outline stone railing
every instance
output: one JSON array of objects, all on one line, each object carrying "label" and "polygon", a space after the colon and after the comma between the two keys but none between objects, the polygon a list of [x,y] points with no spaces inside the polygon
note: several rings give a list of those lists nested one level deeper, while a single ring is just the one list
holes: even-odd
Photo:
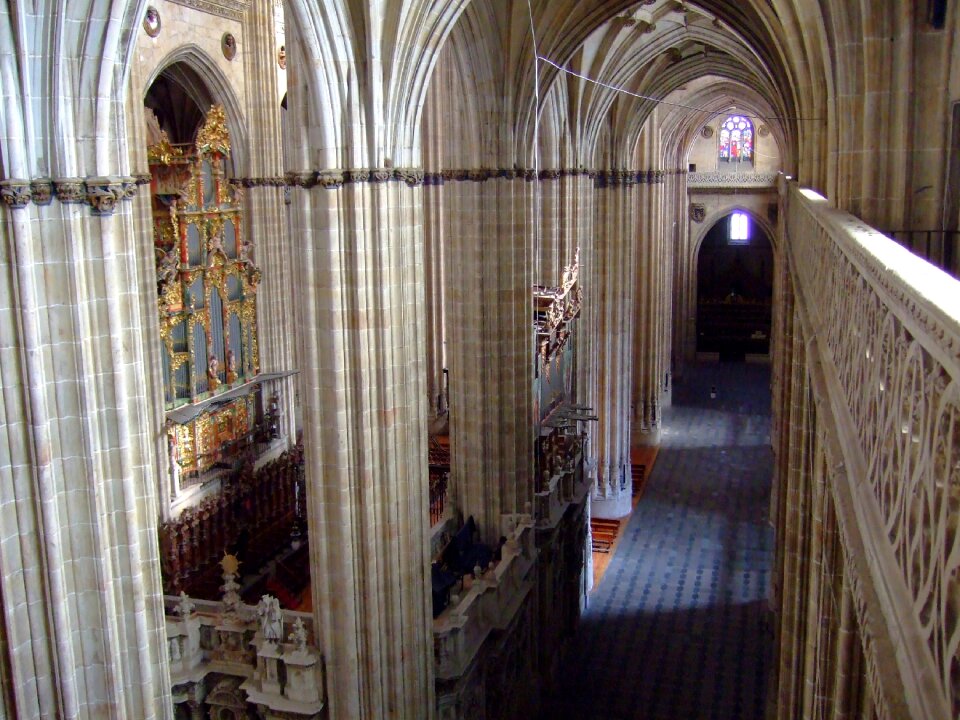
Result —
[{"label": "stone railing", "polygon": [[747,187],[754,188],[766,188],[775,189],[778,176],[778,172],[732,172],[711,171],[707,172],[691,172],[686,175],[687,188],[724,188],[728,187],[743,188]]},{"label": "stone railing", "polygon": [[325,683],[322,653],[316,646],[312,617],[306,613],[276,610],[276,616],[270,616],[269,595],[257,606],[226,602],[195,600],[182,596],[165,596],[167,649],[170,663],[174,705],[183,705],[192,717],[246,717],[254,707],[265,717],[282,717],[294,720],[314,720],[324,715]]},{"label": "stone railing", "polygon": [[[783,188],[789,258],[798,304],[806,318],[807,362],[818,365],[823,387],[817,407],[828,416],[833,436],[825,439],[832,495],[837,499],[837,522],[851,569],[855,603],[870,675],[883,686],[883,672],[894,673],[887,689],[902,683],[910,718],[960,717],[960,283],[848,214],[831,208],[822,197],[792,185]],[[877,647],[894,649],[890,657]]]},{"label": "stone railing", "polygon": [[506,542],[502,548],[501,560],[477,578],[467,576],[463,590],[433,623],[435,672],[438,679],[445,680],[460,677],[467,670],[491,631],[506,629],[534,585],[531,570],[535,564],[534,528],[532,519],[528,514],[504,517]]}]

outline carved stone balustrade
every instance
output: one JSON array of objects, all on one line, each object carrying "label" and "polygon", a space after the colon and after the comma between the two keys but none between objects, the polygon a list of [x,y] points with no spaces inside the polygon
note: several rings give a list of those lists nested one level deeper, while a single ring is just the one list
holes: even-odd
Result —
[{"label": "carved stone balustrade", "polygon": [[[788,444],[782,452],[810,468],[800,475],[787,462],[783,482],[787,499],[807,492],[823,526],[838,538],[842,584],[836,573],[820,578],[814,570],[829,559],[829,536],[818,530],[805,538],[803,526],[792,521],[792,505],[781,500],[782,538],[790,554],[793,541],[809,544],[810,569],[783,573],[784,632],[790,635],[814,634],[829,621],[831,603],[823,603],[817,623],[809,628],[796,619],[790,603],[797,587],[842,587],[856,625],[859,647],[842,651],[860,653],[876,717],[943,718],[960,716],[960,397],[960,283],[812,192],[782,181],[780,198],[786,209],[785,273],[781,293],[787,313],[779,353],[788,360],[777,389],[783,414],[790,413]],[[828,642],[827,635],[806,642]]]},{"label": "carved stone balustrade", "polygon": [[504,630],[518,612],[534,585],[533,569],[536,555],[534,526],[530,515],[504,515],[503,520],[504,537],[508,538],[502,549],[501,560],[483,573],[479,579],[467,580],[458,603],[452,603],[433,623],[436,678],[443,680],[457,678],[466,672],[492,630]]},{"label": "carved stone balustrade", "polygon": [[312,615],[282,610],[281,630],[292,629],[288,642],[264,640],[255,606],[243,605],[227,610],[221,602],[166,596],[167,620],[167,638],[175,703],[207,705],[214,717],[218,708],[242,709],[245,713],[254,706],[263,718],[291,720],[313,720],[322,716],[326,697],[322,651],[311,643],[314,636]]}]

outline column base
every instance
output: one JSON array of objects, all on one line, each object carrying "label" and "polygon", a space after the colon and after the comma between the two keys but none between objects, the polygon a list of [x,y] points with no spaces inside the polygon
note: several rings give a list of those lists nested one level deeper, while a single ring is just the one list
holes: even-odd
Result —
[{"label": "column base", "polygon": [[619,519],[625,517],[631,513],[632,509],[632,481],[623,492],[618,497],[604,499],[593,497],[591,499],[590,516],[603,519]]},{"label": "column base", "polygon": [[661,426],[658,426],[649,430],[637,430],[632,433],[631,438],[631,445],[637,447],[644,447],[659,446],[661,443]]}]

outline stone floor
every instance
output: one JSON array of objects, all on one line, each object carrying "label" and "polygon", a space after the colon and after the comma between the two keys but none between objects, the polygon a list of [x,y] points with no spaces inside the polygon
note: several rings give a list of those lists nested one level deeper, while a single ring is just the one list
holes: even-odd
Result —
[{"label": "stone floor", "polygon": [[[663,444],[643,496],[630,519],[605,576],[592,594],[562,673],[561,693],[545,702],[544,717],[583,720],[695,720],[746,720],[763,718],[773,642],[767,606],[773,545],[768,515],[771,476],[769,367],[723,363],[693,367],[674,389],[674,406],[665,412]],[[711,386],[716,388],[717,398],[710,398]]]}]

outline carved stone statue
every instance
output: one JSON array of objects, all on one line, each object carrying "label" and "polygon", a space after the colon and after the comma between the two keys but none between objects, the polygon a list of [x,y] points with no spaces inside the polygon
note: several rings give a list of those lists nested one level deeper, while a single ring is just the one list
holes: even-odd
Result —
[{"label": "carved stone statue", "polygon": [[175,611],[180,615],[182,619],[185,619],[191,615],[197,606],[193,603],[187,594],[183,591],[180,592],[180,600]]},{"label": "carved stone statue", "polygon": [[260,627],[263,638],[270,643],[275,643],[279,642],[282,636],[283,628],[283,622],[282,613],[278,599],[268,594],[262,596],[257,608],[257,614],[260,619]]},{"label": "carved stone statue", "polygon": [[295,651],[301,653],[306,651],[307,641],[307,633],[301,618],[297,618],[294,622],[292,627],[293,629],[288,638],[289,642],[293,644]]}]

